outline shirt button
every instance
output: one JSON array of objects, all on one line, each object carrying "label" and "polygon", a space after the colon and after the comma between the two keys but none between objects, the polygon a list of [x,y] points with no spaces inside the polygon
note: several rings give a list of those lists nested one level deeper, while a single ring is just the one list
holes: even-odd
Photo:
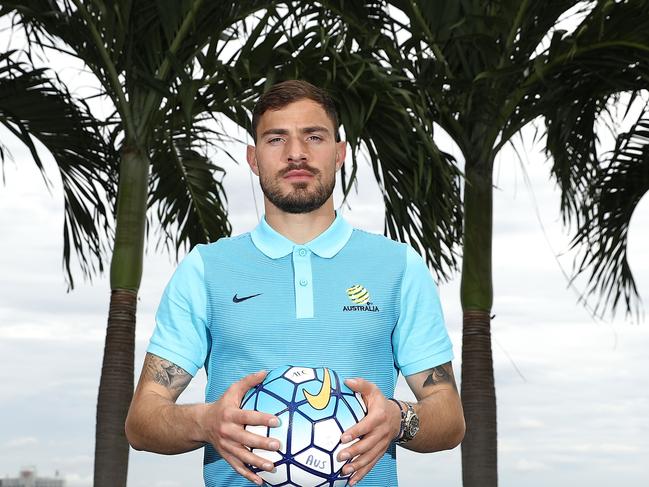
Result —
[{"label": "shirt button", "polygon": [[304,279],[301,279],[299,282],[301,286],[306,286],[308,283],[308,281]]},{"label": "shirt button", "polygon": [[305,257],[307,253],[306,249],[302,248],[299,251],[299,255]]}]

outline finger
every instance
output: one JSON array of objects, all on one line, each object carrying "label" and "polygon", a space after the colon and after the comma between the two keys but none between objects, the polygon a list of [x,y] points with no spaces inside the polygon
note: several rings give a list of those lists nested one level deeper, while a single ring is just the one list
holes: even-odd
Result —
[{"label": "finger", "polygon": [[263,479],[253,472],[247,467],[239,460],[235,457],[231,455],[223,456],[223,457],[231,466],[238,474],[257,485],[263,485]]},{"label": "finger", "polygon": [[278,439],[270,437],[262,436],[246,430],[244,430],[235,434],[232,439],[240,444],[251,448],[262,449],[270,451],[278,451],[281,445]]},{"label": "finger", "polygon": [[379,419],[370,414],[344,432],[341,436],[341,443],[348,443],[357,438],[359,438],[369,433],[382,423]]},{"label": "finger", "polygon": [[367,466],[354,473],[349,483],[350,487],[355,485],[362,480],[367,473],[369,473],[374,466],[376,464],[380,457]]},{"label": "finger", "polygon": [[349,482],[350,487],[355,485],[362,480],[367,473],[371,470],[378,460],[374,461],[371,465],[369,465],[358,471],[353,474]]},{"label": "finger", "polygon": [[360,392],[362,394],[367,394],[371,393],[376,386],[372,383],[362,378],[350,378],[345,380],[345,384],[351,389],[356,392]]},{"label": "finger", "polygon": [[258,468],[267,471],[271,471],[275,468],[273,462],[268,459],[261,456],[251,451],[244,447],[238,447],[236,452],[237,457],[244,463]]},{"label": "finger", "polygon": [[263,470],[270,471],[274,468],[273,462],[261,456],[254,453],[242,445],[235,442],[228,442],[222,445],[227,454],[245,466],[249,465]]},{"label": "finger", "polygon": [[386,450],[386,445],[380,444],[376,444],[364,452],[353,458],[351,462],[346,465],[343,470],[343,474],[348,474],[354,471],[358,472],[363,468],[376,462],[383,454]]},{"label": "finger", "polygon": [[340,451],[337,457],[338,461],[345,461],[351,458],[353,459],[357,456],[366,452],[372,449],[375,444],[379,441],[378,435],[368,435],[363,437],[363,439],[357,441],[351,446],[347,448]]},{"label": "finger", "polygon": [[268,431],[266,426],[249,426],[243,427],[234,423],[228,423],[220,428],[218,436],[224,440],[236,443],[238,445],[243,445],[255,448],[261,448],[273,451],[277,450],[280,446],[275,438],[270,438],[266,435]]},{"label": "finger", "polygon": [[374,448],[365,454],[355,458],[353,462],[347,465],[343,469],[343,474],[348,475],[354,471],[353,480],[349,482],[351,486],[359,482],[374,466],[380,459],[385,451],[383,447],[378,445]]},{"label": "finger", "polygon": [[226,417],[226,419],[240,425],[263,426],[275,427],[279,426],[280,421],[275,415],[251,410],[233,408]]},{"label": "finger", "polygon": [[263,370],[257,372],[249,374],[238,381],[232,384],[224,394],[231,394],[236,396],[240,403],[240,401],[248,390],[255,386],[263,381],[267,374],[267,371]]}]

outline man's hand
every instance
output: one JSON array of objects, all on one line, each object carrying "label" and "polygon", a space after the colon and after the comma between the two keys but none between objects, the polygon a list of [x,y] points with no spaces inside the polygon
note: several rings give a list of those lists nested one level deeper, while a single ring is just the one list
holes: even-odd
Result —
[{"label": "man's hand", "polygon": [[247,479],[259,485],[263,483],[262,479],[246,467],[246,463],[270,472],[274,467],[272,462],[252,453],[249,449],[263,449],[271,451],[279,450],[280,444],[276,439],[264,437],[245,430],[245,425],[255,425],[275,427],[279,425],[279,419],[273,415],[265,413],[240,409],[240,405],[244,396],[249,389],[262,382],[266,375],[265,370],[248,375],[230,386],[225,392],[220,399],[208,406],[202,419],[203,427],[207,434],[208,440],[216,450],[232,467],[235,471]]},{"label": "man's hand", "polygon": [[259,485],[263,483],[262,479],[247,468],[245,464],[271,471],[274,467],[271,462],[252,453],[250,449],[278,450],[280,446],[278,440],[258,435],[246,430],[245,425],[274,427],[279,425],[279,419],[271,414],[239,409],[242,399],[248,390],[263,381],[266,375],[265,371],[250,374],[229,387],[218,401],[208,404],[197,404],[177,405],[176,401],[191,379],[190,375],[180,367],[153,354],[147,353],[142,373],[131,405],[126,423],[126,431],[130,444],[136,449],[168,454],[184,453],[211,443],[218,452],[232,467],[235,471],[247,479]]},{"label": "man's hand", "polygon": [[344,382],[355,392],[360,392],[367,407],[367,415],[358,423],[343,433],[341,439],[342,443],[348,443],[359,437],[361,439],[353,445],[341,451],[338,456],[338,461],[344,461],[352,457],[353,460],[342,469],[344,475],[354,472],[349,485],[355,485],[366,475],[381,458],[392,441],[399,434],[401,413],[399,407],[392,401],[387,400],[378,387],[372,383],[360,378],[348,379]]}]

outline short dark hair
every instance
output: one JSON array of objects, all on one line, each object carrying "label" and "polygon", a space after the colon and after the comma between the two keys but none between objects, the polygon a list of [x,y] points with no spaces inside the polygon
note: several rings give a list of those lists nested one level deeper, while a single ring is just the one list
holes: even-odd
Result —
[{"label": "short dark hair", "polygon": [[339,125],[338,114],[333,100],[329,94],[324,90],[302,80],[289,80],[275,84],[259,98],[253,110],[252,125],[253,138],[256,142],[257,135],[256,131],[261,117],[267,110],[279,110],[292,103],[305,99],[311,100],[319,104],[325,111],[327,115],[333,123],[334,129],[335,140],[339,142],[340,138],[338,129]]}]

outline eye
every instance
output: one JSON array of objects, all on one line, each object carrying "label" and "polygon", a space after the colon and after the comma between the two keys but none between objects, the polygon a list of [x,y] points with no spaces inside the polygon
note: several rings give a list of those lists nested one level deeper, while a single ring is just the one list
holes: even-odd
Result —
[{"label": "eye", "polygon": [[306,139],[309,141],[314,141],[318,142],[323,140],[321,136],[317,135],[311,135]]},{"label": "eye", "polygon": [[284,139],[280,137],[274,137],[267,140],[267,143],[271,144],[276,145],[282,142],[283,142]]}]

